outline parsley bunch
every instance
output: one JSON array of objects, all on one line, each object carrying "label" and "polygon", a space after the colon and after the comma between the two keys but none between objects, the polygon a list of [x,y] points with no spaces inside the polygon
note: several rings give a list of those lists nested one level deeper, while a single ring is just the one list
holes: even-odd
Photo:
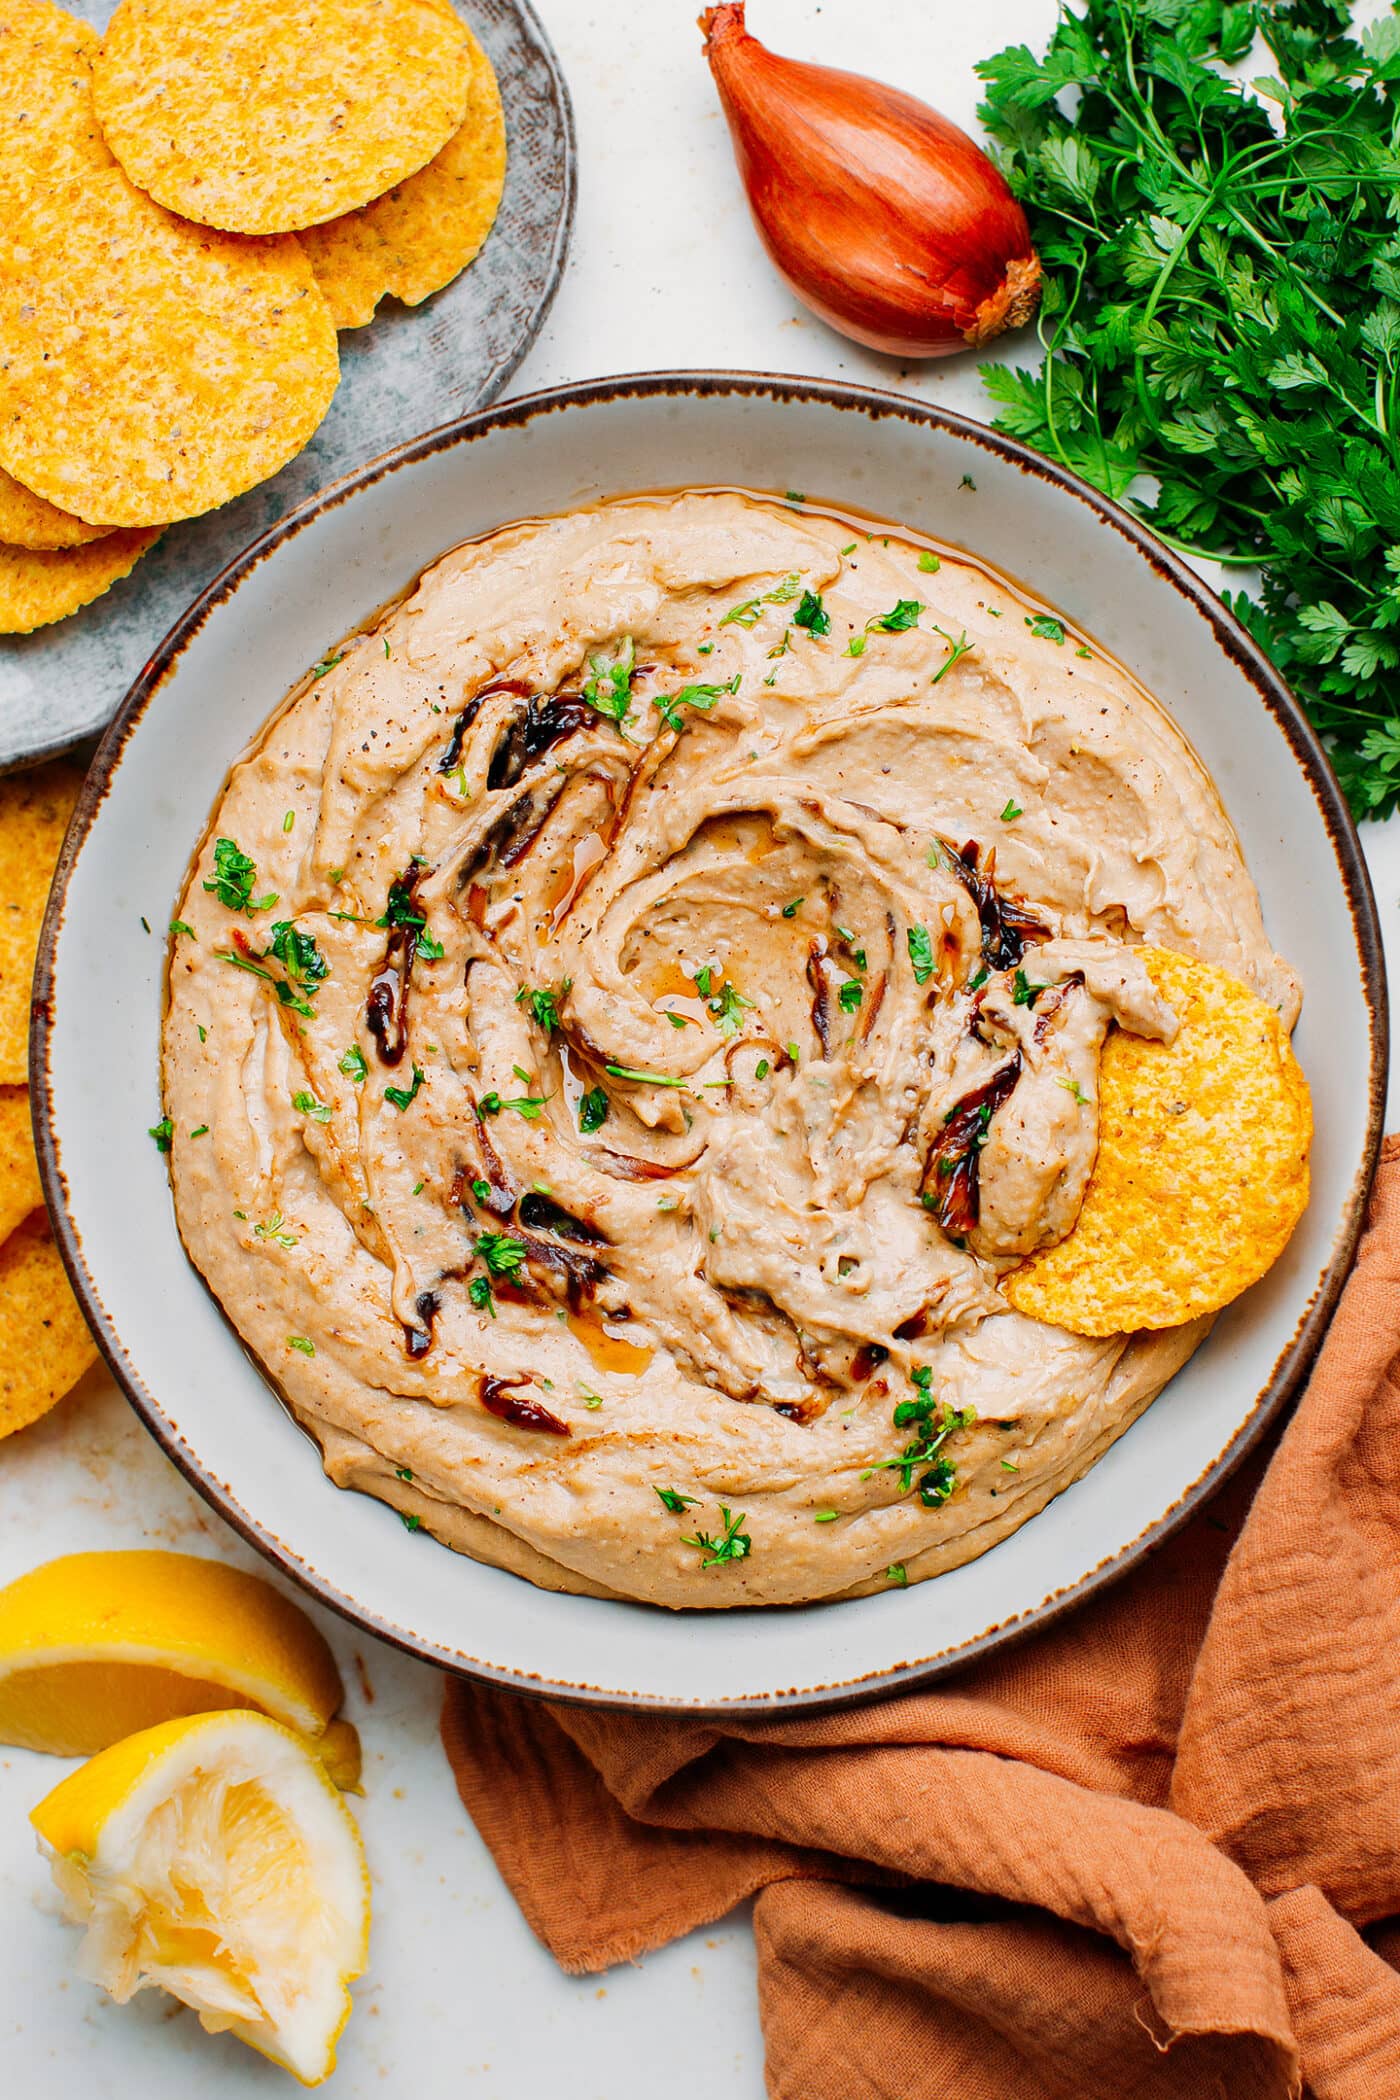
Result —
[{"label": "parsley bunch", "polygon": [[[1028,440],[1136,509],[1165,540],[1185,553],[1260,568],[1257,600],[1237,592],[1232,607],[1294,687],[1324,739],[1355,813],[1387,815],[1400,799],[1400,717],[1393,697],[1400,652],[1400,26],[1395,11],[1352,40],[1346,0],[1080,0],[1082,13],[1063,12],[1043,59],[1016,45],[978,65],[988,96],[981,111],[1012,189],[1025,205],[1046,272],[1040,369],[984,368],[1000,428]],[[1245,87],[1222,70],[1248,55],[1257,32],[1277,70]]]}]

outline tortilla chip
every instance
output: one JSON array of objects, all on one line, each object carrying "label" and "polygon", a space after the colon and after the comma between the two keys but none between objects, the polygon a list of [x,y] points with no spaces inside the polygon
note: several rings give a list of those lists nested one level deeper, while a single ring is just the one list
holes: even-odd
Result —
[{"label": "tortilla chip", "polygon": [[109,146],[135,183],[168,208],[207,225],[248,234],[279,233],[317,224],[367,203],[431,161],[462,123],[467,105],[467,31],[446,0],[223,0],[121,0],[105,34],[95,68],[95,107]]},{"label": "tortilla chip", "polygon": [[0,220],[0,465],[47,500],[91,522],[141,527],[204,513],[271,476],[307,442],[329,405],[339,375],[335,330],[305,255],[294,238],[252,243],[190,225],[152,204],[115,166],[54,184],[35,178],[18,187]]},{"label": "tortilla chip", "polygon": [[9,181],[19,169],[39,170],[50,180],[82,168],[103,166],[110,160],[91,105],[91,72],[99,41],[96,31],[45,0],[0,0],[0,189],[8,191]]},{"label": "tortilla chip", "polygon": [[33,1141],[28,1090],[23,1086],[0,1086],[0,1244],[4,1241],[33,1210],[42,1206],[44,1202]]},{"label": "tortilla chip", "polygon": [[71,1290],[44,1210],[33,1212],[0,1246],[0,1439],[38,1419],[69,1391],[96,1358],[97,1349]]},{"label": "tortilla chip", "polygon": [[0,1085],[22,1085],[26,1082],[31,986],[40,925],[59,852],[84,776],[81,768],[59,761],[0,779]]},{"label": "tortilla chip", "polygon": [[356,328],[372,320],[377,303],[388,293],[412,307],[453,280],[477,255],[494,222],[504,187],[506,160],[504,117],[494,71],[476,39],[469,36],[470,77],[467,116],[461,127],[428,165],[394,189],[359,210],[303,232],[301,238],[338,329]]},{"label": "tortilla chip", "polygon": [[106,535],[113,528],[90,525],[48,503],[0,469],[0,544],[35,550],[58,550],[87,544]]},{"label": "tortilla chip", "polygon": [[113,583],[128,574],[142,554],[160,535],[160,528],[142,531],[105,529],[94,544],[46,551],[0,544],[0,633],[22,634],[63,619],[105,593]]},{"label": "tortilla chip", "polygon": [[1159,948],[1142,951],[1150,976],[1178,1015],[1179,1031],[1170,1046],[1115,1030],[1104,1045],[1099,1078],[1099,1150],[1076,1224],[1067,1237],[1006,1277],[1005,1294],[1018,1311],[1073,1332],[1093,1336],[1173,1327],[1221,1309],[1262,1276],[1282,1252],[1309,1199],[1310,1091],[1277,1014],[1219,966]]}]

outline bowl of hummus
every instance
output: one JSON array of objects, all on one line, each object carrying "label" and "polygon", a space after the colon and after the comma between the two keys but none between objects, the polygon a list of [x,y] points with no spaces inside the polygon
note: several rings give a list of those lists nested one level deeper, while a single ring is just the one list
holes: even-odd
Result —
[{"label": "bowl of hummus", "polygon": [[[229,572],[170,637],[104,742],[51,905],[36,1007],[45,1163],[68,1264],[116,1372],[171,1455],[245,1535],[337,1609],[438,1663],[569,1695],[688,1707],[849,1697],[921,1677],[1047,1617],[1145,1552],[1243,1456],[1303,1377],[1352,1253],[1378,1140],[1384,1014],[1373,908],[1353,833],[1323,757],[1289,695],[1218,601],[1128,516],[1054,467],[972,424],[889,397],[801,382],[661,376],[542,395],[422,439],[289,519]],[[1121,1089],[1184,1044],[1180,969],[1205,971],[1246,1014],[1243,1082],[1216,1060],[1212,1129],[1249,1158],[1264,1127],[1274,1154],[1190,1202],[1170,1178],[1135,1182],[1137,1252],[1094,1255],[1087,1316],[1026,1286],[1111,1200],[1095,1193],[1135,1109]],[[1102,1308],[1098,1277],[1135,1260],[1158,1294]],[[1179,1074],[1181,1130],[1205,1113]]]}]

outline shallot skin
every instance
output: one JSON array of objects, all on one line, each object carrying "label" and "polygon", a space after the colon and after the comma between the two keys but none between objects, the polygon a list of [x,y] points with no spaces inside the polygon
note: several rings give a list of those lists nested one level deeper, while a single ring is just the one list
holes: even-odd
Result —
[{"label": "shallot skin", "polygon": [[699,22],[757,230],[773,263],[800,300],[836,330],[873,349],[909,358],[932,358],[976,347],[1032,318],[1040,296],[1040,268],[1024,213],[995,166],[965,133],[916,98],[860,75],[788,59],[769,51],[747,31],[742,0],[704,11]]}]

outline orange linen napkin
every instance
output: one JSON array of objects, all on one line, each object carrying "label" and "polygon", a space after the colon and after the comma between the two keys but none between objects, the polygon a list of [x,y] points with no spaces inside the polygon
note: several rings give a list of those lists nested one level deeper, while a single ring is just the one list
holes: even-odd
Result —
[{"label": "orange linen napkin", "polygon": [[776,2100],[1208,2100],[1400,2100],[1400,1405],[1400,1138],[1387,1141],[1367,1237],[1305,1397],[1262,1477],[1258,1463],[1134,1575],[1049,1630],[926,1690],[823,1716],[694,1722],[565,1707],[449,1682],[442,1731],[462,1795],[533,1929],[569,1971],[602,1969],[712,1920],[752,1893],[769,2087]]}]

